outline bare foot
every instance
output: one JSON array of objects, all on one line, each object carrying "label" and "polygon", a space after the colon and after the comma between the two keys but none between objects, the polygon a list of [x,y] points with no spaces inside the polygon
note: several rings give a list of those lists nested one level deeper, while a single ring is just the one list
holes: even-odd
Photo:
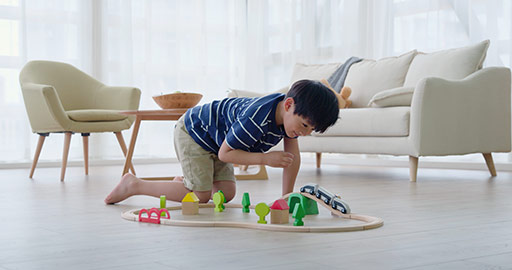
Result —
[{"label": "bare foot", "polygon": [[173,180],[171,181],[183,182],[183,176],[175,176]]},{"label": "bare foot", "polygon": [[133,195],[133,190],[134,186],[138,180],[135,176],[129,173],[128,173],[124,175],[119,183],[105,199],[104,202],[107,204],[113,204],[124,200],[132,195]]}]

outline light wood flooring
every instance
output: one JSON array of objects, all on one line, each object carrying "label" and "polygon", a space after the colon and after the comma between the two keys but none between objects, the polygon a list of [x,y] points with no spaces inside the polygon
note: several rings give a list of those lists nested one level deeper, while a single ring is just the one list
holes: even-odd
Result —
[{"label": "light wood flooring", "polygon": [[[395,168],[325,165],[318,171],[313,164],[303,164],[296,187],[309,182],[316,182],[334,192],[339,193],[350,205],[353,212],[384,218],[384,227],[366,231],[338,233],[290,233],[228,228],[198,228],[163,226],[126,221],[120,217],[122,212],[135,208],[159,206],[159,199],[137,195],[117,205],[104,205],[103,200],[120,178],[121,166],[97,166],[89,168],[89,176],[84,176],[82,167],[69,167],[64,182],[59,182],[60,168],[37,168],[33,180],[28,179],[29,169],[0,170],[0,269],[260,269],[512,269],[512,173],[498,171],[498,176],[492,179],[487,171],[425,169],[420,166],[417,183],[409,183],[407,168]],[[281,196],[280,169],[268,168],[270,181],[238,181],[238,193],[233,202],[240,202],[243,192],[250,191],[252,203],[269,202]],[[175,175],[181,172],[176,163],[135,166],[139,175]]]}]

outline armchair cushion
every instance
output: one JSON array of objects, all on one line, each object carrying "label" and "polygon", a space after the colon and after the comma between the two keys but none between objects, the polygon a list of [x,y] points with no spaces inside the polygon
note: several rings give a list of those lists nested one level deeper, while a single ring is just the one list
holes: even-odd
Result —
[{"label": "armchair cushion", "polygon": [[70,64],[50,61],[31,61],[26,64],[20,72],[19,78],[27,112],[33,132],[41,133],[48,132],[79,132],[83,133],[94,132],[116,132],[130,128],[135,118],[134,116],[128,116],[117,114],[118,110],[138,110],[140,95],[140,90],[134,87],[116,87],[106,86]]},{"label": "armchair cushion", "polygon": [[117,121],[126,119],[129,117],[126,115],[120,114],[118,110],[112,110],[90,109],[85,110],[76,110],[66,111],[66,113],[70,119],[79,122],[94,122],[113,121]]},{"label": "armchair cushion", "polygon": [[463,79],[469,75],[482,68],[483,63],[485,59],[487,50],[489,46],[489,40],[485,40],[474,45],[458,48],[451,49],[430,53],[419,53],[413,60],[410,66],[405,79],[404,86],[414,87],[422,79],[428,77],[436,77],[445,79],[458,80]]},{"label": "armchair cushion", "polygon": [[382,91],[375,94],[369,102],[368,107],[381,107],[404,106],[410,106],[414,90],[414,87],[398,87],[391,89]]}]

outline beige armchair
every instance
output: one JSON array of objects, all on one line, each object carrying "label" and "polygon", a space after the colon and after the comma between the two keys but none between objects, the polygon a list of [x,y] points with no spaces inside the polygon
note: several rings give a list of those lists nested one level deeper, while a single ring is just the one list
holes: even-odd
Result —
[{"label": "beige armchair", "polygon": [[107,86],[71,65],[65,63],[46,61],[31,61],[26,64],[21,71],[19,77],[26,109],[33,132],[40,135],[30,173],[32,179],[45,138],[51,133],[65,133],[64,149],[62,160],[61,181],[64,180],[71,137],[72,133],[81,133],[83,141],[85,175],[88,175],[88,138],[91,132],[114,132],[125,156],[126,156],[126,146],[121,131],[130,128],[135,118],[120,114],[119,110],[138,110],[141,90],[133,87],[115,87]]}]

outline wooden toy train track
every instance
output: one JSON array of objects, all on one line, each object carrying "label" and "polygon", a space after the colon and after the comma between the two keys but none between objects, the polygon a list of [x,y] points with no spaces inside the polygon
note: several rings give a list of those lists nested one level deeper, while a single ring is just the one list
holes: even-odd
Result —
[{"label": "wooden toy train track", "polygon": [[[302,191],[301,195],[315,201],[331,212],[333,216],[326,218],[319,218],[315,215],[307,216],[304,220],[305,226],[294,226],[291,224],[261,224],[257,223],[257,216],[253,213],[242,213],[242,211],[232,211],[229,209],[242,209],[242,204],[224,204],[226,212],[216,213],[212,210],[206,210],[216,206],[213,204],[199,204],[200,211],[199,215],[181,215],[181,212],[171,212],[177,210],[181,210],[181,206],[166,207],[170,214],[170,219],[163,218],[159,219],[159,224],[175,226],[206,227],[227,227],[290,232],[341,232],[367,230],[377,228],[383,226],[383,221],[381,218],[357,214],[344,214],[323,203],[323,201],[308,193]],[[135,209],[123,213],[122,218],[132,221],[139,221],[139,212],[143,209]],[[293,192],[282,197],[282,199],[288,199]],[[225,220],[234,217],[239,220]],[[249,207],[254,210],[254,204]],[[324,225],[327,223],[336,223],[334,224]]]}]

